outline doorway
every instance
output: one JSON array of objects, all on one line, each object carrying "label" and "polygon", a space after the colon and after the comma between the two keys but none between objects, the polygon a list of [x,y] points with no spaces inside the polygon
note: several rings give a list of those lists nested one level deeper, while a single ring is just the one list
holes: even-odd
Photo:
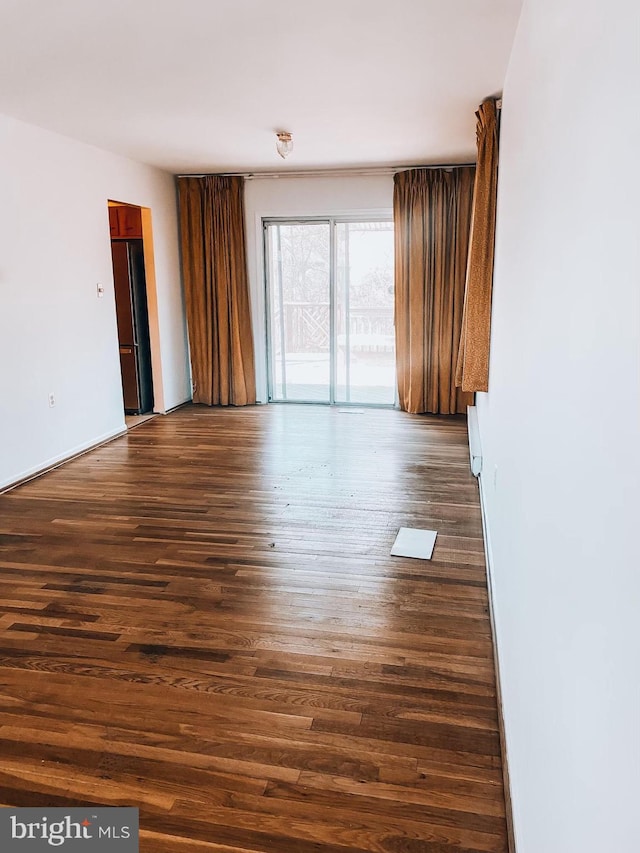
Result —
[{"label": "doorway", "polygon": [[394,406],[396,396],[393,261],[394,240],[392,220],[383,219],[330,219],[264,220],[264,254],[266,263],[268,379],[269,401],[386,406]]},{"label": "doorway", "polygon": [[154,389],[152,363],[152,355],[147,287],[146,255],[143,232],[143,212],[140,207],[110,201],[108,205],[117,324],[124,411],[127,416],[139,416],[148,415],[154,411]]}]

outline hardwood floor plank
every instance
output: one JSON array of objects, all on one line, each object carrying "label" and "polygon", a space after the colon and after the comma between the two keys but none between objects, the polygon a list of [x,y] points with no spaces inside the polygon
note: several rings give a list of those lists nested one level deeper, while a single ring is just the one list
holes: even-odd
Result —
[{"label": "hardwood floor plank", "polygon": [[[465,420],[372,410],[352,419],[329,407],[273,406],[226,410],[187,406],[168,416],[147,421],[130,433],[0,497],[0,804],[25,806],[128,805],[140,807],[142,853],[503,853],[507,850],[493,663],[477,486],[469,471]],[[399,526],[438,529],[434,558],[429,562],[389,556]]]}]

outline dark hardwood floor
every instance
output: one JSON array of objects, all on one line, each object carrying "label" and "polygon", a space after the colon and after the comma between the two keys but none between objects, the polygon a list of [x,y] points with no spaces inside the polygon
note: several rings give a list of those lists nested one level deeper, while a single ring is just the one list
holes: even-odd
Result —
[{"label": "dark hardwood floor", "polygon": [[[504,853],[507,848],[494,675],[477,486],[470,473],[465,420],[414,416],[387,409],[348,413],[324,407],[274,406],[229,410],[187,407],[139,426],[131,433],[0,497],[0,804],[17,806],[128,805],[140,807],[141,850],[147,853],[346,853],[363,850],[384,853]],[[439,532],[432,562],[388,556],[399,526],[429,527]]]}]

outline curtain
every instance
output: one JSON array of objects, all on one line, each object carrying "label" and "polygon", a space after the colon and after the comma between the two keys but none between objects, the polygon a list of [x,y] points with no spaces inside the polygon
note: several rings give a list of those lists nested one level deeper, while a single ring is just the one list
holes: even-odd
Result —
[{"label": "curtain", "polygon": [[461,330],[474,175],[474,167],[450,169],[413,169],[396,174],[394,180],[396,357],[400,406],[407,412],[451,414],[465,411],[472,402],[472,395],[465,394],[455,387],[455,369]]},{"label": "curtain", "polygon": [[490,98],[481,104],[477,113],[477,161],[464,309],[463,325],[456,369],[456,384],[466,391],[488,391],[490,333],[498,168],[498,115],[496,99]]},{"label": "curtain", "polygon": [[210,405],[243,405],[256,403],[254,356],[245,250],[243,184],[243,178],[211,175],[200,178],[190,177],[178,179],[182,266],[185,291],[193,383],[194,387],[193,401]]}]

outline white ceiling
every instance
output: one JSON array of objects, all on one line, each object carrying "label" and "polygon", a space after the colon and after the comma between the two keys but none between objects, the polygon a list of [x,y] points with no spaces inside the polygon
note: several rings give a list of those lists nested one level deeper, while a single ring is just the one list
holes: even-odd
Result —
[{"label": "white ceiling", "polygon": [[[522,0],[206,0],[0,0],[0,112],[174,172],[269,170],[464,162],[475,159],[475,108],[484,97],[500,93]],[[292,131],[295,150],[285,163],[275,152],[275,130]]]}]

